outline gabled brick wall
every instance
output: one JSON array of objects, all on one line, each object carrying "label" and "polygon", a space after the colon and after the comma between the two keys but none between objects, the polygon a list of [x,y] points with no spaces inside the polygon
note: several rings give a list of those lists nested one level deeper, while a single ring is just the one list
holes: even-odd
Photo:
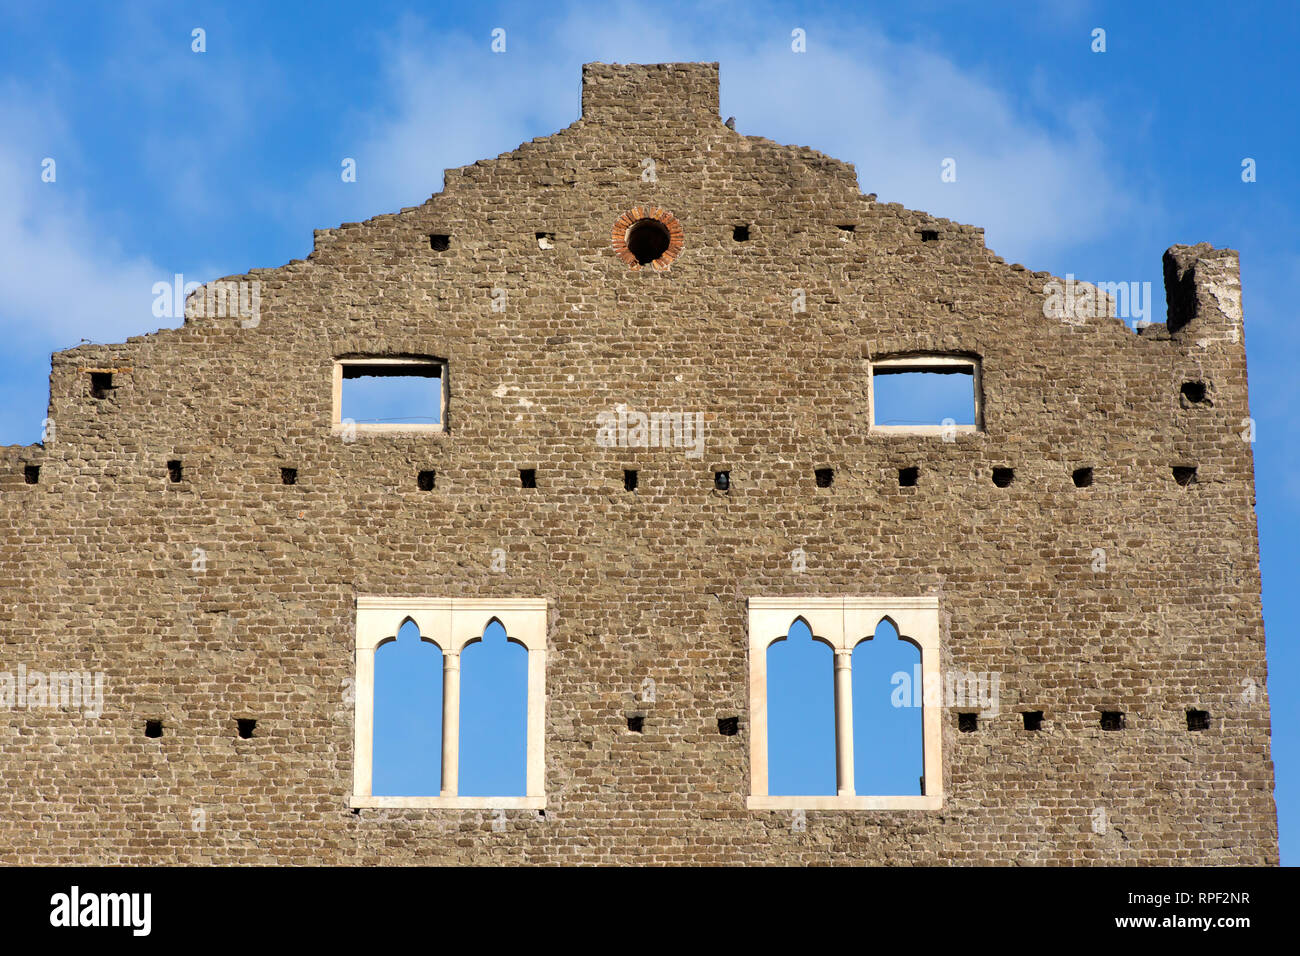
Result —
[{"label": "gabled brick wall", "polygon": [[[53,355],[50,410],[56,436],[43,447],[0,449],[0,670],[104,671],[104,715],[14,708],[0,714],[0,862],[127,862],[1277,863],[1251,446],[1240,437],[1249,406],[1235,253],[1196,245],[1169,253],[1176,323],[1135,333],[1111,317],[1071,323],[1044,317],[1046,275],[1006,263],[984,247],[982,231],[863,196],[851,165],[727,129],[718,115],[717,64],[589,65],[584,68],[583,117],[563,131],[446,175],[446,189],[420,206],[319,232],[309,258],[230,279],[260,283],[259,322],[209,316],[119,345],[85,346]],[[809,812],[805,831],[780,812],[747,812],[746,598],[803,594],[940,596],[943,667],[1002,673],[1001,714],[960,735],[955,712],[944,714],[944,809],[933,812]],[[357,594],[549,598],[546,812],[507,811],[504,829],[483,811],[350,810],[354,601]],[[866,369],[872,356],[919,350],[976,354],[982,363],[985,432],[954,438],[869,434]],[[337,355],[435,354],[449,362],[446,435],[331,435],[331,368]],[[704,414],[704,453],[598,445],[597,414],[616,407]],[[681,226],[681,250],[669,270],[630,269],[610,243],[615,221],[636,206],[666,210]],[[108,396],[92,396],[89,369],[116,369]],[[1204,381],[1209,401],[1187,403],[1180,386]],[[1209,730],[1188,732],[1188,709],[1209,711]],[[1102,731],[1101,711],[1123,711],[1124,731]],[[1044,711],[1043,730],[1025,731],[1020,711]],[[536,468],[538,489],[522,493],[517,469]],[[898,469],[920,466],[916,487],[899,487]],[[1195,483],[1176,483],[1172,466],[1197,466]],[[1009,487],[992,483],[993,467],[1015,468]],[[1075,488],[1073,470],[1093,467],[1092,485]],[[236,719],[257,719],[254,737],[238,737]],[[819,489],[813,469],[829,466],[835,483]],[[622,488],[625,468],[639,470],[635,495]],[[416,474],[432,468],[437,487],[421,491]],[[163,737],[145,737],[145,720],[162,719]],[[183,481],[169,481],[167,461],[183,461]],[[730,470],[729,491],[714,489],[716,469]],[[631,711],[644,715],[642,734],[626,730]]]}]

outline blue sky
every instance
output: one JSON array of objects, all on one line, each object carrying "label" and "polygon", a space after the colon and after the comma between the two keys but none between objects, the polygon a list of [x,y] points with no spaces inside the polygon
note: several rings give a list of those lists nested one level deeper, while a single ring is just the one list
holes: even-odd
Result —
[{"label": "blue sky", "polygon": [[[49,351],[88,341],[116,341],[154,329],[152,285],[177,273],[197,282],[307,255],[313,230],[417,204],[442,187],[442,170],[498,154],[577,119],[583,61],[720,60],[721,110],[742,132],[813,147],[856,164],[863,192],[985,228],[988,245],[1011,262],[1091,280],[1152,282],[1155,321],[1164,317],[1160,253],[1172,243],[1207,241],[1241,250],[1252,403],[1276,767],[1284,862],[1300,862],[1300,656],[1293,641],[1300,605],[1292,580],[1300,543],[1300,450],[1291,427],[1300,387],[1293,369],[1300,337],[1289,306],[1300,271],[1298,16],[1293,3],[1092,3],[1077,1],[965,4],[918,0],[906,4],[602,3],[415,5],[318,1],[307,3],[0,4],[0,333],[0,443],[37,442],[46,410]],[[959,181],[943,184],[936,173],[943,157],[958,159]],[[338,171],[345,156],[357,160],[357,182],[343,184]],[[794,28],[807,31],[807,53],[789,52]],[[489,51],[494,27],[506,29],[506,53]],[[206,53],[191,52],[191,30],[206,30]],[[1106,53],[1092,53],[1092,30],[1106,30]],[[1257,182],[1240,179],[1245,157],[1257,162]],[[41,182],[45,158],[55,159],[56,181]]]}]

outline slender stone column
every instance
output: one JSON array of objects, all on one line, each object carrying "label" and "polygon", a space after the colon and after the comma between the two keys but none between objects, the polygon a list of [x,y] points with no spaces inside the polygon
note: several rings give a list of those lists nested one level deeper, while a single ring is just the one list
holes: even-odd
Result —
[{"label": "slender stone column", "polygon": [[852,650],[837,649],[834,656],[837,776],[837,791],[839,796],[851,796],[855,794],[853,756],[852,700],[851,683],[851,668]]},{"label": "slender stone column", "polygon": [[445,653],[443,661],[444,686],[443,691],[442,766],[441,797],[453,797],[458,795],[459,716],[460,676],[460,653]]}]

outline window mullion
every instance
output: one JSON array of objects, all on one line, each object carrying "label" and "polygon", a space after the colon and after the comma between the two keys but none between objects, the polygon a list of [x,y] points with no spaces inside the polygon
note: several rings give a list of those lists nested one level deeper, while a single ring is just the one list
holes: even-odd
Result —
[{"label": "window mullion", "polygon": [[454,797],[458,795],[459,722],[460,706],[460,652],[444,652],[443,661],[443,730],[441,770],[441,797]]},{"label": "window mullion", "polygon": [[843,648],[836,648],[834,654],[834,681],[837,771],[837,792],[839,796],[853,796],[855,792],[854,774],[853,721],[851,678],[852,650]]}]

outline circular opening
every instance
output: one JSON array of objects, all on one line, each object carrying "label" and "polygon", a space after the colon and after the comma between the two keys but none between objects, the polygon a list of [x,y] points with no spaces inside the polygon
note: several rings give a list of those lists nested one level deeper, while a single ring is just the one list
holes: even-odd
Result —
[{"label": "circular opening", "polygon": [[627,230],[625,241],[628,252],[642,265],[651,263],[658,259],[668,250],[670,243],[670,234],[668,228],[657,219],[645,218],[636,221]]}]

